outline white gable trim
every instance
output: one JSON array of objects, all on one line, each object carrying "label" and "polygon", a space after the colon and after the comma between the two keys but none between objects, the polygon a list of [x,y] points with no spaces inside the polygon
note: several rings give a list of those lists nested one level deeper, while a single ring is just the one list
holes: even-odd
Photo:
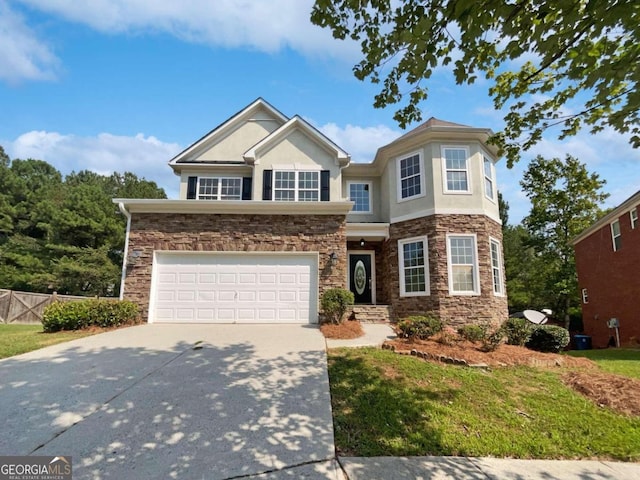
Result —
[{"label": "white gable trim", "polygon": [[181,152],[168,162],[170,166],[176,165],[196,151],[198,151],[202,146],[213,142],[218,137],[223,136],[243,122],[247,121],[255,111],[261,108],[265,109],[284,125],[289,119],[263,99],[259,98],[251,104],[211,131]]},{"label": "white gable trim", "polygon": [[319,145],[328,151],[336,157],[336,166],[345,167],[350,163],[350,155],[343,150],[315,128],[299,116],[296,115],[279,128],[259,142],[246,152],[243,156],[248,165],[254,165],[259,163],[258,157],[261,151],[285,138],[289,133],[296,129],[301,130]]}]

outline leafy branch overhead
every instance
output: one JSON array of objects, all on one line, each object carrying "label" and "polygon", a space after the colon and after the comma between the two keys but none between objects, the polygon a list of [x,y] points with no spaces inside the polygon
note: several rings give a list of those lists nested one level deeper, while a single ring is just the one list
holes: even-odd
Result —
[{"label": "leafy branch overhead", "polygon": [[402,128],[421,119],[420,102],[428,98],[428,87],[424,84],[439,66],[452,68],[457,84],[473,84],[481,75],[492,82],[489,91],[497,110],[506,109],[505,128],[491,139],[505,153],[509,167],[519,159],[520,154],[538,142],[546,129],[557,125],[561,127],[560,139],[573,135],[585,126],[595,133],[608,126],[621,133],[631,133],[630,140],[634,147],[640,146],[639,107],[640,103],[640,3],[636,0],[583,0],[561,1],[523,0],[507,2],[503,0],[406,0],[402,2],[387,0],[315,0],[311,18],[314,24],[331,29],[335,38],[359,41],[364,58],[354,67],[355,77],[381,85],[380,91],[375,97],[374,106],[379,108],[399,104],[394,117]]}]

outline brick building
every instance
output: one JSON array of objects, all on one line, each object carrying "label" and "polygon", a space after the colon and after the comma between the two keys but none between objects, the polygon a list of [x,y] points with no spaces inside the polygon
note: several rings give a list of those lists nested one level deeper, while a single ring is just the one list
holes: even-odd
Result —
[{"label": "brick building", "polygon": [[640,308],[638,302],[640,295],[640,224],[637,213],[640,209],[640,190],[624,202],[573,240],[575,251],[579,286],[582,298],[582,309],[585,334],[591,335],[594,348],[606,347],[616,335],[615,328],[610,327],[611,319],[618,319],[620,342],[623,345],[640,341]]}]

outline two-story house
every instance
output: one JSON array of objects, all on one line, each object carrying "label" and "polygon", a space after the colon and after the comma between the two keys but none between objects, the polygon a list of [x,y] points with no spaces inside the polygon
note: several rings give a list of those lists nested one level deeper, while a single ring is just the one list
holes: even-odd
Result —
[{"label": "two-story house", "polygon": [[638,191],[579,235],[573,241],[582,307],[582,318],[585,333],[592,337],[592,345],[598,348],[607,347],[610,343],[635,344],[640,341],[640,311],[637,306],[640,293],[640,223],[638,219],[640,208],[640,191]]},{"label": "two-story house", "polygon": [[321,294],[328,288],[341,287],[353,290],[358,311],[366,316],[367,308],[387,309],[393,321],[411,314],[433,313],[452,324],[505,320],[507,309],[495,171],[496,149],[487,143],[491,131],[432,119],[380,149],[371,163],[353,163],[347,153],[299,116],[287,117],[260,98],[171,159],[169,165],[180,179],[179,200],[114,199],[128,219],[121,297],[138,302],[148,322],[266,322],[317,323]]}]

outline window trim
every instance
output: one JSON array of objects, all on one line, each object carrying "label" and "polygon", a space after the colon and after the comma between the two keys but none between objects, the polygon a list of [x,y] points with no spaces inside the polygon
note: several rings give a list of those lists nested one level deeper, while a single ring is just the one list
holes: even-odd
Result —
[{"label": "window trim", "polygon": [[[351,194],[350,189],[351,185],[356,184],[368,185],[369,199],[369,203],[368,207],[369,207],[367,211],[355,211],[353,210],[348,213],[355,215],[364,215],[373,213],[372,202],[373,198],[372,191],[372,181],[368,181],[348,180],[347,183],[347,188],[348,198],[351,202]],[[354,206],[355,208],[355,201]]]},{"label": "window trim", "polygon": [[631,229],[635,230],[638,224],[638,209],[639,208],[635,207],[634,208],[630,210],[629,215],[630,215],[630,219]]},{"label": "window trim", "polygon": [[[610,223],[610,227],[612,242],[613,251],[616,252],[621,249],[621,241],[620,242],[620,246],[616,247],[616,239],[620,238],[621,239],[621,232],[619,219],[617,219]],[[614,225],[617,224],[618,230],[619,233],[616,236],[614,229]]]},{"label": "window trim", "polygon": [[582,298],[582,302],[583,304],[587,304],[589,303],[588,294],[588,289],[586,288],[582,288],[581,291]]},{"label": "window trim", "polygon": [[[489,244],[490,248],[489,251],[491,267],[492,277],[492,289],[494,296],[498,296],[501,297],[505,296],[505,288],[503,270],[502,249],[502,245],[500,241],[493,237],[489,237]],[[499,264],[496,266],[493,264],[492,245],[496,245],[498,250],[497,251],[498,255],[497,259]],[[496,269],[498,273],[499,291],[496,291],[495,286],[495,273]]]},{"label": "window trim", "polygon": [[[446,235],[447,262],[449,294],[453,296],[478,296],[481,294],[479,270],[477,235],[475,234],[459,233],[451,233]],[[474,291],[454,291],[453,284],[453,266],[451,258],[451,247],[450,240],[453,238],[473,238],[473,269]]]},{"label": "window trim", "polygon": [[[422,150],[418,150],[396,157],[396,172],[397,202],[400,203],[412,200],[426,196],[425,185],[425,169]],[[420,192],[419,194],[406,197],[402,197],[402,187],[401,166],[401,162],[417,155],[418,157],[418,165],[420,169],[419,175],[420,187]]]},{"label": "window trim", "polygon": [[[305,169],[301,170],[293,169],[273,169],[272,190],[272,194],[271,201],[294,202],[304,202],[306,203],[321,202],[321,171],[313,169]],[[308,172],[316,173],[318,186],[316,190],[317,192],[317,200],[299,200],[300,189],[299,182],[299,174]],[[286,190],[276,188],[277,174],[279,173],[294,173],[294,200],[275,200],[276,190]],[[313,191],[313,189],[302,189],[305,191]]]},{"label": "window trim", "polygon": [[[196,193],[196,200],[200,200],[205,201],[209,200],[218,201],[229,201],[242,200],[242,187],[243,177],[239,176],[197,176]],[[222,190],[221,186],[222,180],[239,180],[239,193],[237,199],[222,199]],[[200,189],[201,184],[201,180],[217,180],[217,198],[201,198]]]},{"label": "window trim", "polygon": [[[482,170],[484,182],[484,189],[485,197],[495,204],[496,198],[495,173],[495,166],[491,158],[483,152],[482,155]],[[491,176],[491,178],[486,177],[485,162],[488,162]],[[488,195],[486,185],[487,180],[491,182],[491,196]]]},{"label": "window trim", "polygon": [[[472,178],[470,164],[470,151],[468,146],[460,145],[441,145],[441,152],[442,177],[443,187],[443,194],[466,195],[473,194],[472,183]],[[465,168],[467,176],[467,190],[449,190],[448,188],[446,158],[445,150],[457,149],[464,150],[466,155],[466,168]],[[457,169],[454,171],[462,171]]]},{"label": "window trim", "polygon": [[[430,281],[429,264],[428,241],[427,236],[418,236],[399,240],[398,241],[398,261],[399,275],[400,297],[430,296]],[[425,279],[425,290],[422,292],[406,292],[405,278],[404,255],[403,245],[411,243],[421,242],[423,242],[424,262],[423,266]]]}]

